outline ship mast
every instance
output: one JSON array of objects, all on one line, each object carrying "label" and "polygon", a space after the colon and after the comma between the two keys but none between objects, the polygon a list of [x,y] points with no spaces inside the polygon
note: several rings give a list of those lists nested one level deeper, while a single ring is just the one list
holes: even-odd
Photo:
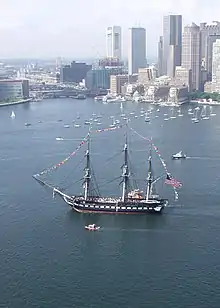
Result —
[{"label": "ship mast", "polygon": [[122,202],[126,202],[125,201],[127,197],[128,185],[129,177],[128,160],[128,150],[127,139],[127,135],[126,138],[124,149],[124,163],[122,175],[123,179],[123,183],[122,198]]},{"label": "ship mast", "polygon": [[146,201],[148,201],[151,193],[152,187],[153,178],[152,177],[152,146],[150,149],[150,152],[148,160],[148,168],[147,183],[146,199]]},{"label": "ship mast", "polygon": [[90,142],[90,137],[89,135],[88,142],[88,147],[86,153],[86,163],[84,179],[84,199],[87,200],[88,198],[89,189],[90,185],[91,174],[90,171],[90,146],[89,148]]}]

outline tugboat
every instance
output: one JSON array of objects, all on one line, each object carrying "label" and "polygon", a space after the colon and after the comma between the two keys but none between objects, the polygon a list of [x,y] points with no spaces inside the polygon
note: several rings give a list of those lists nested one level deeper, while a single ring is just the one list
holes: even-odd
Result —
[{"label": "tugboat", "polygon": [[85,225],[85,229],[91,231],[96,231],[100,230],[100,226],[96,226],[95,224],[90,224],[86,226]]},{"label": "tugboat", "polygon": [[187,157],[185,153],[184,155],[182,151],[181,151],[177,153],[172,155],[172,158],[173,160],[184,159]]}]

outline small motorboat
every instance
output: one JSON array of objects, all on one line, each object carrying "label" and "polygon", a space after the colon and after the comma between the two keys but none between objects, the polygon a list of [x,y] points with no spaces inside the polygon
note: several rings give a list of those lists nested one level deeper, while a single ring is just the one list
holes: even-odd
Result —
[{"label": "small motorboat", "polygon": [[32,125],[29,123],[25,123],[26,128],[27,127]]},{"label": "small motorboat", "polygon": [[61,137],[56,137],[56,141],[60,141],[65,140]]},{"label": "small motorboat", "polygon": [[70,128],[70,125],[66,124],[65,126],[64,124],[64,128]]},{"label": "small motorboat", "polygon": [[94,225],[96,224],[90,224],[86,226],[85,227],[86,230],[94,231],[98,231],[100,228],[101,227]]},{"label": "small motorboat", "polygon": [[185,153],[184,155],[182,151],[181,151],[177,153],[172,155],[172,159],[185,159],[187,157]]}]

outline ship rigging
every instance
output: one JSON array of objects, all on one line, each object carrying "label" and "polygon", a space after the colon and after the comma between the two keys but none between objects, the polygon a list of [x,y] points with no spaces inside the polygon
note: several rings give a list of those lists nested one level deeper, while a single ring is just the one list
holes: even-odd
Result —
[{"label": "ship rigging", "polygon": [[[71,208],[78,212],[89,213],[134,214],[161,213],[166,205],[168,204],[168,200],[160,197],[159,195],[155,193],[155,184],[167,174],[167,173],[154,178],[152,164],[152,142],[150,142],[150,149],[147,162],[148,164],[147,176],[145,181],[146,193],[144,193],[139,189],[133,189],[131,182],[131,175],[128,154],[128,144],[127,133],[123,150],[124,155],[121,178],[122,190],[121,196],[114,197],[106,196],[101,196],[94,174],[91,162],[90,152],[91,152],[90,146],[91,132],[89,132],[82,144],[87,143],[87,149],[85,155],[85,159],[86,161],[84,171],[83,185],[84,193],[80,195],[72,195],[65,193],[63,189],[49,185],[41,179],[40,175],[34,175],[34,178],[43,185],[50,186],[53,190],[53,195],[57,194],[61,196],[66,203],[71,206]],[[174,187],[179,187],[172,180],[170,183],[166,180],[168,185],[169,183]],[[44,170],[41,174],[46,172]]]}]

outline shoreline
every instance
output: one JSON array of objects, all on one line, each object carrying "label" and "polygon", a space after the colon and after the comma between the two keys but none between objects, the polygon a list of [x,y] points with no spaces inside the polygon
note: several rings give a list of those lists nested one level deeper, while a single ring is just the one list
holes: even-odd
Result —
[{"label": "shoreline", "polygon": [[2,103],[0,103],[0,107],[7,106],[15,105],[20,104],[31,102],[33,100],[30,98],[28,99],[20,100],[16,102]]}]

